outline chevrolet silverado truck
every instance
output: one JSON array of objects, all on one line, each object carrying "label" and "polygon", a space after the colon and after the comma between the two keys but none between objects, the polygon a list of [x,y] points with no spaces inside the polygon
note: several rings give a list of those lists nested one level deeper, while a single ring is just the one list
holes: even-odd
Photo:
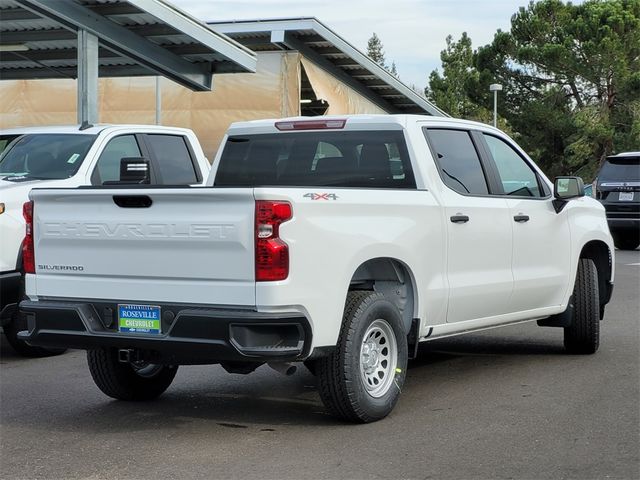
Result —
[{"label": "chevrolet silverado truck", "polygon": [[[134,183],[187,185],[203,183],[211,168],[194,133],[185,129],[148,125],[96,125],[85,128],[74,126],[29,127],[0,130],[0,321],[7,339],[18,353],[28,356],[44,356],[61,352],[65,349],[30,346],[17,338],[17,332],[26,328],[25,320],[16,307],[23,294],[23,280],[21,246],[24,236],[25,225],[22,213],[22,207],[33,187],[69,188],[78,186],[126,183],[130,186]],[[125,178],[121,178],[122,158],[134,174],[125,169]]]},{"label": "chevrolet silverado truck", "polygon": [[408,359],[415,356],[420,342],[529,321],[563,329],[565,349],[571,354],[593,354],[599,346],[599,327],[614,284],[614,248],[602,204],[585,195],[581,178],[564,176],[551,183],[520,147],[502,132],[484,124],[446,118],[384,115],[265,120],[232,124],[224,139],[205,188],[131,188],[35,189],[24,209],[27,225],[23,258],[28,299],[20,304],[29,327],[18,336],[31,345],[86,349],[89,368],[96,385],[108,396],[126,401],[156,398],[169,387],[180,364],[220,364],[229,372],[246,374],[265,364],[290,374],[301,361],[317,376],[319,394],[330,413],[348,421],[369,422],[384,418],[395,406],[405,381]]}]

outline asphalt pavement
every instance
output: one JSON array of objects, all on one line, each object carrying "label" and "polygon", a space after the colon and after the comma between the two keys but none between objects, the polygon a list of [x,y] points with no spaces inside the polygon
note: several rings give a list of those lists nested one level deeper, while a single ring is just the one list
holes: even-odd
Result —
[{"label": "asphalt pavement", "polygon": [[640,251],[616,253],[616,287],[602,327],[600,350],[593,356],[573,356],[563,353],[561,330],[526,324],[441,340],[422,345],[418,359],[411,362],[402,396],[392,415],[382,421],[366,425],[341,424],[325,413],[316,391],[314,377],[303,368],[287,378],[263,366],[248,376],[230,375],[217,366],[181,367],[174,383],[158,401],[128,404],[106,398],[92,382],[83,351],[70,351],[61,356],[43,359],[20,359],[2,339],[0,359],[0,478],[85,479],[165,479],[169,478],[314,479],[335,478],[502,479],[640,479]]}]

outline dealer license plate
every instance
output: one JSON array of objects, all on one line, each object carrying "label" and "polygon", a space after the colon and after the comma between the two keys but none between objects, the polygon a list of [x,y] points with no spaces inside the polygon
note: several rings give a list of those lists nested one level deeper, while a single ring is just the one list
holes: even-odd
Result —
[{"label": "dealer license plate", "polygon": [[619,201],[633,201],[634,197],[634,192],[620,192],[619,195]]},{"label": "dealer license plate", "polygon": [[127,333],[161,334],[161,306],[143,305],[118,304],[118,326],[120,332]]}]

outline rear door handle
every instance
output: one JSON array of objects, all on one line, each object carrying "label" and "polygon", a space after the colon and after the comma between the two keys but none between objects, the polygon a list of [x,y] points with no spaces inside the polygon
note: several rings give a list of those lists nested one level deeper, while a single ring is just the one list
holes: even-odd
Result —
[{"label": "rear door handle", "polygon": [[461,223],[465,223],[469,221],[469,217],[466,215],[456,214],[458,215],[451,216],[450,219],[452,223],[456,223],[460,224]]},{"label": "rear door handle", "polygon": [[529,221],[530,217],[528,215],[518,214],[520,215],[516,215],[513,217],[515,222],[522,223]]}]

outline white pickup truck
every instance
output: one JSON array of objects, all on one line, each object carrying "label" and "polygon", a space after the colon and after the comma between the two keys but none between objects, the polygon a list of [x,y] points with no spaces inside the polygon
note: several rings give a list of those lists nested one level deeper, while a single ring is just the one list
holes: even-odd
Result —
[{"label": "white pickup truck", "polygon": [[348,421],[369,422],[387,416],[397,401],[405,379],[408,359],[415,356],[419,342],[527,321],[564,328],[564,342],[569,354],[591,354],[599,347],[599,324],[613,288],[614,249],[603,207],[593,198],[585,197],[581,179],[564,176],[552,184],[521,149],[502,132],[483,124],[445,118],[382,115],[269,120],[232,124],[219,151],[206,188],[113,189],[104,187],[60,190],[34,190],[24,212],[28,221],[25,260],[27,300],[20,305],[28,318],[28,329],[19,336],[33,345],[88,349],[88,366],[97,385],[106,395],[123,400],[151,399],[161,394],[171,383],[180,364],[219,364],[232,373],[248,373],[265,363],[285,373],[295,369],[289,362],[303,361],[317,375],[320,396],[330,412]]},{"label": "white pickup truck", "polygon": [[[28,127],[0,130],[0,320],[9,343],[22,355],[39,356],[58,353],[64,350],[29,346],[17,338],[17,332],[26,328],[25,320],[16,310],[23,291],[21,247],[25,228],[22,207],[33,187],[65,188],[121,182],[122,159],[129,160],[132,168],[148,168],[146,180],[141,175],[125,178],[124,183],[145,183],[163,185],[193,185],[203,183],[209,172],[210,166],[194,133],[186,129],[148,125],[95,125],[88,128],[73,126]],[[146,173],[139,170],[134,174]]]}]

